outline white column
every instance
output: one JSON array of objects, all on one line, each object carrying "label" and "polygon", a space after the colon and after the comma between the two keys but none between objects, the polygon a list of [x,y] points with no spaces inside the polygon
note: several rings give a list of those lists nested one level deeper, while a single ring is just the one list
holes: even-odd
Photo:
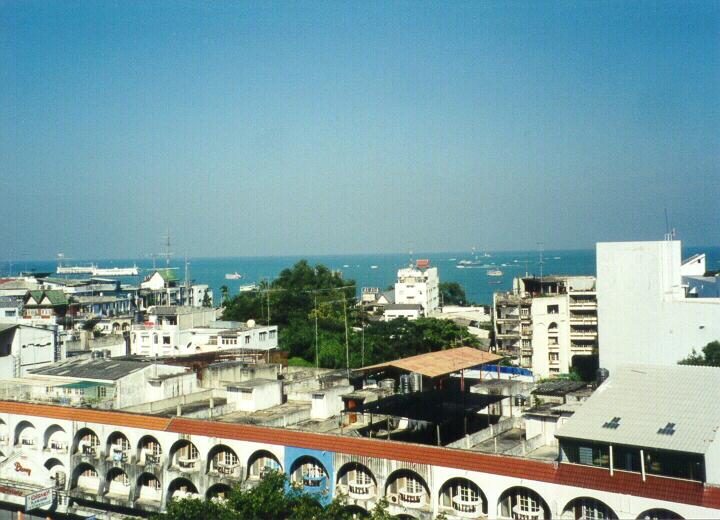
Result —
[{"label": "white column", "polygon": [[640,456],[641,470],[642,480],[645,481],[646,479],[645,467],[644,454],[644,450],[640,448]]}]

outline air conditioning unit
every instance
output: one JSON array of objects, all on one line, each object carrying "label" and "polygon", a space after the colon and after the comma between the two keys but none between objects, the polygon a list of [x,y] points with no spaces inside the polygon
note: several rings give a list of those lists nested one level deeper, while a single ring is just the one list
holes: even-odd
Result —
[{"label": "air conditioning unit", "polygon": [[390,494],[389,496],[388,494],[389,502],[392,503],[397,503],[398,501],[398,495],[394,494]]}]

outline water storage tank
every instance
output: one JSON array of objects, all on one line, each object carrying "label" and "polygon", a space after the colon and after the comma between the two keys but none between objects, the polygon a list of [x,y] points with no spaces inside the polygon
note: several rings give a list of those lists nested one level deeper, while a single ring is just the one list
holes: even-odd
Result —
[{"label": "water storage tank", "polygon": [[599,368],[596,372],[596,378],[598,385],[602,384],[609,376],[609,372],[607,369],[603,368]]},{"label": "water storage tank", "polygon": [[412,392],[420,392],[422,389],[422,375],[418,373],[412,373],[409,375],[410,379],[410,387]]},{"label": "water storage tank", "polygon": [[255,320],[251,319],[247,321],[247,327],[250,328],[254,328],[256,324]]},{"label": "water storage tank", "polygon": [[400,393],[405,394],[411,393],[411,378],[409,374],[404,374],[400,376],[400,380],[399,387]]},{"label": "water storage tank", "polygon": [[389,378],[388,379],[384,379],[380,381],[380,387],[382,388],[386,388],[394,392],[395,386],[395,382],[393,379]]}]

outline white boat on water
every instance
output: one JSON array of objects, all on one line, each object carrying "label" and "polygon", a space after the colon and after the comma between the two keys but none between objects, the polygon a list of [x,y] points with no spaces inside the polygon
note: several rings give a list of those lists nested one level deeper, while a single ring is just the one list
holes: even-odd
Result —
[{"label": "white boat on water", "polygon": [[136,276],[140,273],[136,265],[132,267],[120,267],[102,268],[94,267],[91,274],[94,276]]},{"label": "white boat on water", "polygon": [[373,269],[378,269],[378,266],[376,265],[371,265],[370,268]]},{"label": "white boat on water", "polygon": [[57,274],[93,274],[95,267],[91,265],[92,266],[62,266],[58,265],[57,270]]},{"label": "white boat on water", "polygon": [[229,273],[225,274],[225,279],[230,280],[238,280],[242,278],[242,275],[236,272],[232,273]]},{"label": "white boat on water", "polygon": [[503,276],[503,272],[500,270],[496,270],[498,269],[494,270],[488,270],[487,273],[488,276],[498,277]]},{"label": "white boat on water", "polygon": [[246,284],[248,285],[243,285],[239,287],[239,292],[247,292],[256,291],[258,288],[257,284]]}]

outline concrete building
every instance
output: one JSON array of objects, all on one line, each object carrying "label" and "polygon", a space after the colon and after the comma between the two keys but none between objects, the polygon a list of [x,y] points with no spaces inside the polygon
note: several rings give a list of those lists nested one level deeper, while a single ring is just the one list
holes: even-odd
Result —
[{"label": "concrete building", "polygon": [[439,280],[437,268],[428,268],[428,261],[418,260],[416,266],[412,266],[398,270],[394,294],[395,300],[394,304],[420,305],[423,311],[423,315],[430,313],[440,306],[439,295]]},{"label": "concrete building", "polygon": [[[410,442],[399,436],[391,441],[334,430],[323,434],[316,429],[333,421],[308,421],[316,430],[293,427],[269,427],[249,423],[269,417],[273,408],[239,413],[245,421],[238,425],[231,414],[211,421],[164,414],[116,412],[0,401],[0,470],[2,507],[23,507],[25,494],[48,488],[55,490],[54,511],[105,520],[118,509],[148,513],[165,509],[170,501],[186,497],[223,498],[233,485],[253,486],[270,470],[283,471],[291,483],[327,503],[340,492],[346,495],[349,506],[358,512],[371,510],[381,497],[388,501],[390,514],[421,520],[429,520],[442,512],[451,520],[497,518],[523,520],[575,519],[720,518],[720,490],[718,486],[716,440],[718,419],[716,399],[703,400],[703,406],[691,406],[703,390],[717,391],[718,374],[662,374],[632,383],[637,376],[611,375],[604,388],[575,411],[557,412],[566,422],[556,426],[563,458],[557,462],[558,447],[547,447],[547,456],[532,456],[535,443],[525,442],[511,449],[504,445],[522,419],[510,416],[470,440],[479,443],[468,450],[461,444],[438,446]],[[677,470],[667,464],[668,458],[649,449],[638,460],[633,450],[650,448],[649,439],[690,456]],[[272,381],[240,385],[254,391],[274,388]],[[538,443],[553,437],[536,424],[533,439]],[[410,402],[412,395],[390,396],[392,401]],[[648,406],[648,401],[660,396],[662,407]],[[633,449],[603,449],[603,443]],[[633,465],[636,460],[647,462],[644,469]],[[349,419],[358,419],[359,413],[345,412]],[[610,461],[630,462],[622,466],[610,466]],[[287,403],[274,408],[290,411]],[[489,397],[471,394],[481,400]]]},{"label": "concrete building", "polygon": [[60,359],[56,350],[56,332],[52,329],[16,323],[17,324],[0,324],[0,380],[25,376],[31,370],[50,365]]},{"label": "concrete building", "polygon": [[251,320],[244,322],[232,322],[216,320],[217,310],[201,307],[154,306],[149,309],[146,321],[142,324],[133,325],[131,333],[131,353],[149,357],[185,356],[223,350],[241,351],[248,355],[256,354],[266,359],[269,352],[277,349],[278,343],[277,326],[262,326]]},{"label": "concrete building", "polygon": [[612,371],[621,364],[649,362],[674,365],[694,349],[700,351],[707,343],[720,339],[720,298],[713,297],[703,298],[687,293],[683,274],[690,276],[704,269],[704,262],[693,261],[683,266],[680,241],[667,241],[597,243],[597,275],[598,323],[602,346],[600,350],[600,366]]},{"label": "concrete building", "polygon": [[170,268],[156,270],[146,277],[139,287],[138,296],[141,307],[146,308],[153,306],[183,306],[200,307],[207,306],[212,307],[213,299],[212,291],[207,284],[191,284],[189,280],[181,281],[175,269]]},{"label": "concrete building", "polygon": [[598,350],[598,323],[595,278],[590,276],[554,276],[515,278],[512,293],[494,293],[494,327],[497,351],[512,357],[519,366],[532,369],[537,377],[548,377],[569,372],[576,362],[575,357],[596,355]]}]

